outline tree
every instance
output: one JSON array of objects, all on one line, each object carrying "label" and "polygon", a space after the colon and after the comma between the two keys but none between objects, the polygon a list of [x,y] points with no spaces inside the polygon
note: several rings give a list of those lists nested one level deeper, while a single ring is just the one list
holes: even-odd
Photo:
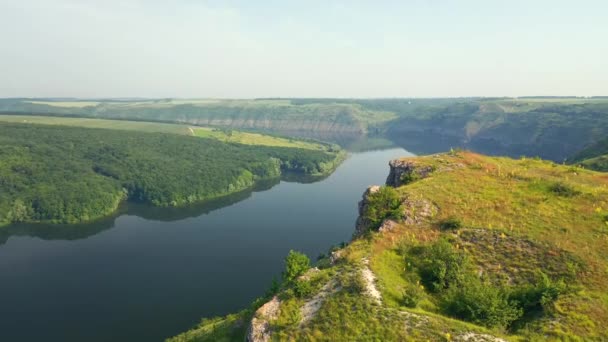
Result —
[{"label": "tree", "polygon": [[401,199],[398,193],[393,187],[383,186],[377,192],[369,194],[367,200],[367,204],[363,213],[363,218],[369,222],[370,222],[370,228],[377,229],[386,218],[397,219],[402,218],[403,214],[401,208]]},{"label": "tree", "polygon": [[290,283],[297,279],[301,275],[305,272],[310,268],[310,260],[305,254],[292,250],[291,249],[289,253],[285,259],[285,269],[283,273],[283,278],[285,282]]}]

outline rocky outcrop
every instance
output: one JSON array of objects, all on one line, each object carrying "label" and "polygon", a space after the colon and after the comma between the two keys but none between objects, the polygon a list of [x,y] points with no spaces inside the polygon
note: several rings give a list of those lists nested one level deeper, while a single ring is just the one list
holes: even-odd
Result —
[{"label": "rocky outcrop", "polygon": [[248,342],[266,342],[271,340],[272,331],[270,322],[278,318],[280,310],[280,301],[276,295],[270,301],[266,303],[257,310],[252,319],[247,333],[246,340]]},{"label": "rocky outcrop", "polygon": [[389,162],[390,170],[388,178],[387,176],[386,185],[397,187],[413,182],[412,181],[428,177],[435,169],[433,165],[422,165],[418,162],[410,159],[394,159]]},{"label": "rocky outcrop", "polygon": [[359,215],[356,222],[355,231],[352,237],[357,237],[361,236],[368,231],[371,223],[369,220],[365,219],[363,215],[367,208],[368,202],[368,196],[380,190],[380,186],[375,185],[367,188],[362,197],[362,200],[358,204],[358,209]]},{"label": "rocky outcrop", "polygon": [[326,299],[341,289],[336,280],[336,277],[329,280],[319,291],[316,295],[309,300],[304,303],[300,310],[301,316],[300,327],[304,326],[310,322],[316,315],[319,310]]},{"label": "rocky outcrop", "polygon": [[426,222],[433,217],[438,213],[439,209],[435,204],[428,200],[418,196],[410,195],[404,199],[402,204],[403,212],[403,223],[407,225],[415,225],[420,224]]}]

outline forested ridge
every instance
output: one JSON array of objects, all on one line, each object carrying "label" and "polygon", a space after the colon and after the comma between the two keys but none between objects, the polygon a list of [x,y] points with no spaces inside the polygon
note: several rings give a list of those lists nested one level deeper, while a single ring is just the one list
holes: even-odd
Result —
[{"label": "forested ridge", "polygon": [[257,180],[280,177],[282,171],[292,171],[307,174],[325,174],[335,166],[337,153],[281,147],[254,146],[220,142],[216,140],[170,134],[73,127],[6,123],[0,123],[0,224],[41,221],[61,223],[83,222],[111,214],[124,199],[160,206],[180,206],[250,188]]},{"label": "forested ridge", "polygon": [[282,135],[311,137],[317,139],[337,142],[345,146],[365,135],[384,137],[418,155],[446,151],[453,147],[461,147],[487,154],[496,155],[540,157],[558,162],[571,159],[585,148],[597,143],[608,135],[608,99],[601,97],[585,98],[577,97],[464,98],[306,99],[267,99],[245,100],[194,99],[190,100],[168,99],[121,101],[115,100],[43,99],[0,99],[0,112],[30,114],[37,113],[46,115],[181,123],[278,133]]}]

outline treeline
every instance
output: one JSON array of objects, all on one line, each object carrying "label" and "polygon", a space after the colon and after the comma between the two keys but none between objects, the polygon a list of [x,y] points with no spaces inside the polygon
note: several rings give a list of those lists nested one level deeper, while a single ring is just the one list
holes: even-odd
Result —
[{"label": "treeline", "polygon": [[224,143],[216,140],[168,134],[42,125],[0,123],[0,224],[29,221],[41,221],[66,223],[83,222],[107,215],[115,210],[123,199],[163,206],[178,206],[216,197],[251,187],[258,180],[279,177],[285,170],[309,174],[321,174],[329,172],[335,165],[337,154],[296,148],[254,146]]}]

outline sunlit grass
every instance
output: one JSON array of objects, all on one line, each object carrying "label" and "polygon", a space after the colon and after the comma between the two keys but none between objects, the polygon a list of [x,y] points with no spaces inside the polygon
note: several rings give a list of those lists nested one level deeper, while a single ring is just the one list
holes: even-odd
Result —
[{"label": "sunlit grass", "polygon": [[285,138],[262,134],[239,131],[217,129],[198,127],[190,127],[196,136],[215,139],[226,142],[231,142],[250,145],[258,145],[280,147],[287,147],[307,149],[318,150],[325,150],[327,146],[325,145],[315,143],[301,140]]},{"label": "sunlit grass", "polygon": [[45,116],[23,115],[0,115],[0,121],[7,122],[37,124],[54,125],[73,126],[91,128],[99,128],[112,129],[129,130],[149,132],[160,132],[187,135],[192,134],[186,125],[162,123],[136,121],[116,120],[96,119],[67,117]]}]

